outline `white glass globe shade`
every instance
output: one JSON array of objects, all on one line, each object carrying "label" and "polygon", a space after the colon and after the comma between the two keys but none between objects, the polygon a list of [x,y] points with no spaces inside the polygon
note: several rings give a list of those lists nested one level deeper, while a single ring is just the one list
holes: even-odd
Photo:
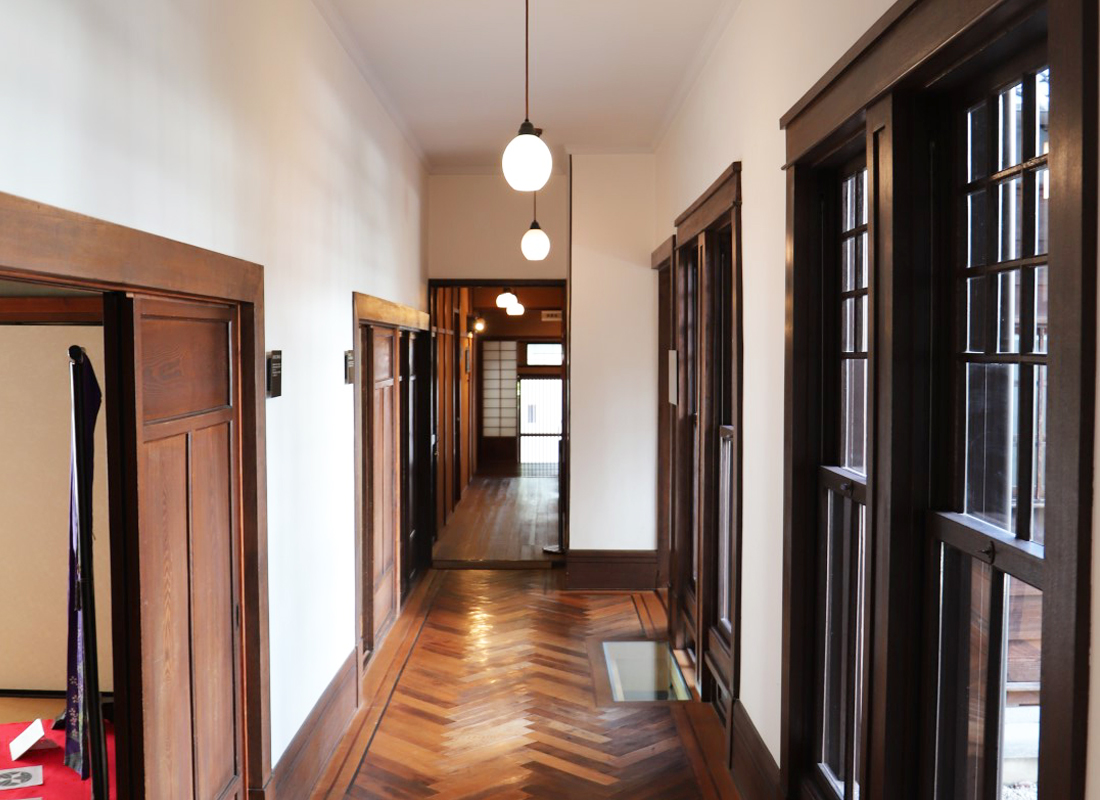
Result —
[{"label": "white glass globe shade", "polygon": [[502,159],[503,173],[508,183],[514,190],[528,192],[537,191],[543,188],[549,179],[553,167],[551,151],[538,135],[524,133],[516,136],[505,149]]},{"label": "white glass globe shade", "polygon": [[507,315],[512,316],[519,316],[524,314],[525,310],[524,306],[517,301],[507,308]]},{"label": "white glass globe shade", "polygon": [[526,259],[530,261],[540,261],[546,258],[550,250],[551,243],[546,233],[541,228],[533,227],[523,235],[521,242],[521,250]]},{"label": "white glass globe shade", "polygon": [[518,302],[517,296],[509,291],[506,290],[496,297],[496,306],[499,308],[507,308]]}]

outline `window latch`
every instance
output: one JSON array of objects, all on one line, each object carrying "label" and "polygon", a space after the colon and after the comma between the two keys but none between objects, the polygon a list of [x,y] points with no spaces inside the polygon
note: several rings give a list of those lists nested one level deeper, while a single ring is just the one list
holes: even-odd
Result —
[{"label": "window latch", "polygon": [[985,557],[991,565],[994,563],[996,555],[996,550],[993,542],[990,542],[978,552]]}]

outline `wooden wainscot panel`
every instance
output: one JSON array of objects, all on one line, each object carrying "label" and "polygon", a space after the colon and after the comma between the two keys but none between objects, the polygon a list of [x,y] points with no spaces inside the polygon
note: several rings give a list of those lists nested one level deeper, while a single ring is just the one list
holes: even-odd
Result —
[{"label": "wooden wainscot panel", "polygon": [[627,590],[656,589],[657,550],[575,550],[568,551],[566,583],[568,589]]},{"label": "wooden wainscot panel", "polygon": [[273,770],[271,786],[275,788],[273,794],[277,800],[296,800],[308,798],[356,712],[356,652],[352,651],[320,697]]},{"label": "wooden wainscot panel", "polygon": [[761,737],[742,703],[738,700],[733,703],[733,735],[732,770],[735,781],[744,800],[777,800],[781,797],[780,782],[780,771],[777,763]]}]

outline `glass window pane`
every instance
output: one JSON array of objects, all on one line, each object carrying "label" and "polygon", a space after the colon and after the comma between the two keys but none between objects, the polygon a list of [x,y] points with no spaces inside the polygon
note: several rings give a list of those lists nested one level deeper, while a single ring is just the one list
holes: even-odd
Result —
[{"label": "glass window pane", "polygon": [[859,211],[859,224],[868,224],[868,171],[864,167],[857,176],[859,197],[858,205]]},{"label": "glass window pane", "polygon": [[842,466],[861,474],[866,474],[866,444],[867,360],[860,358],[843,360],[842,368]]},{"label": "glass window pane", "polygon": [[973,181],[986,175],[987,171],[988,115],[986,104],[982,103],[967,113],[968,162],[967,173],[968,181]]},{"label": "glass window pane", "polygon": [[1023,207],[1022,198],[1023,180],[1018,176],[998,185],[998,250],[997,257],[1000,262],[1021,258],[1023,216]]},{"label": "glass window pane", "polygon": [[1001,736],[998,770],[1001,800],[1038,800],[1038,754],[1039,750],[1042,592],[1011,576],[1004,576],[1004,639],[1002,645],[1002,676],[1000,698]]},{"label": "glass window pane", "polygon": [[527,361],[528,366],[561,366],[564,359],[564,349],[561,343],[531,343],[526,345]]},{"label": "glass window pane", "polygon": [[1048,287],[1048,270],[1045,265],[1035,268],[1035,339],[1032,352],[1046,354],[1048,350],[1049,292]]},{"label": "glass window pane", "polygon": [[966,351],[973,353],[984,353],[986,349],[985,345],[986,335],[986,297],[988,276],[967,279],[967,318]]},{"label": "glass window pane", "polygon": [[856,237],[851,237],[843,240],[841,247],[841,259],[842,271],[841,290],[845,292],[850,291],[856,288]]},{"label": "glass window pane", "polygon": [[1015,515],[1017,480],[1016,452],[1019,366],[1014,364],[972,364],[966,364],[966,459],[965,512],[1008,531],[1016,532]]},{"label": "glass window pane", "polygon": [[855,348],[856,329],[855,314],[855,298],[848,298],[842,301],[841,320],[841,346],[842,352],[854,352]]},{"label": "glass window pane", "polygon": [[1004,169],[1020,163],[1022,159],[1022,114],[1023,84],[1020,83],[1000,94],[998,100],[999,160],[999,169]]},{"label": "glass window pane", "polygon": [[986,264],[987,238],[987,216],[986,193],[984,189],[967,195],[967,267],[981,266]]},{"label": "glass window pane", "polygon": [[1043,70],[1036,75],[1036,147],[1035,151],[1037,155],[1043,155],[1049,153],[1049,109],[1050,93],[1049,68]]},{"label": "glass window pane", "polygon": [[857,236],[856,245],[857,249],[856,258],[856,282],[858,288],[868,288],[868,234],[866,231]]},{"label": "glass window pane", "polygon": [[1032,540],[1040,544],[1045,543],[1045,479],[1047,423],[1047,365],[1035,365],[1034,370],[1034,397],[1032,471],[1032,519],[1031,532]]},{"label": "glass window pane", "polygon": [[1021,297],[1022,270],[1012,270],[998,274],[998,353],[1020,353]]},{"label": "glass window pane", "polygon": [[978,800],[987,796],[982,790],[986,739],[985,735],[989,689],[990,628],[993,570],[985,563],[968,557],[952,547],[941,545],[939,585],[938,707],[936,739],[937,759],[936,800]]},{"label": "glass window pane", "polygon": [[864,611],[864,605],[866,598],[867,570],[867,547],[866,506],[858,506],[858,561],[856,595],[856,635],[855,652],[856,656],[853,707],[853,766],[852,771],[853,799],[858,800],[860,789],[859,783],[862,722],[862,702],[864,690],[864,655],[866,636],[866,623]]},{"label": "glass window pane", "polygon": [[823,611],[824,637],[822,672],[821,720],[822,726],[818,759],[838,781],[843,782],[846,776],[844,760],[846,691],[847,638],[848,634],[848,569],[846,525],[847,499],[828,491],[822,559],[824,580],[825,600]]},{"label": "glass window pane", "polygon": [[730,496],[733,489],[732,463],[733,449],[731,439],[723,438],[720,451],[720,491],[724,493],[719,506],[718,535],[718,560],[717,564],[718,584],[718,614],[720,621],[727,632],[732,631],[730,592],[731,549],[733,530]]},{"label": "glass window pane", "polygon": [[1043,168],[1031,174],[1034,181],[1035,203],[1035,231],[1034,254],[1044,254],[1048,252],[1049,199],[1050,184],[1049,169]]},{"label": "glass window pane", "polygon": [[841,193],[841,197],[842,231],[847,231],[852,229],[858,225],[857,206],[857,197],[856,180],[855,175],[842,180]]}]

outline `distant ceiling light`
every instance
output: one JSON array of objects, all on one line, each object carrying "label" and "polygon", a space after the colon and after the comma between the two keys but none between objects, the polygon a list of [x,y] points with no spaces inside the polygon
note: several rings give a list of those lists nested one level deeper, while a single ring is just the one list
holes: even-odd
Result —
[{"label": "distant ceiling light", "polygon": [[521,239],[521,250],[526,259],[530,261],[541,261],[546,258],[550,250],[550,241],[547,235],[541,228],[537,220],[537,193],[534,193],[534,202],[533,221],[529,229]]},{"label": "distant ceiling light", "polygon": [[508,308],[519,302],[516,295],[512,293],[510,289],[506,288],[503,292],[496,297],[496,306],[499,308]]},{"label": "distant ceiling light", "polygon": [[525,311],[525,307],[517,301],[508,307],[507,308],[506,313],[510,316],[518,316],[523,315]]},{"label": "distant ceiling light", "polygon": [[541,137],[542,130],[536,128],[529,120],[529,0],[525,1],[525,119],[519,129],[517,136],[509,143],[502,157],[502,166],[505,177],[510,186],[517,191],[537,191],[546,184],[552,171],[553,160],[550,150]]},{"label": "distant ceiling light", "polygon": [[481,317],[477,317],[474,322],[473,327],[475,331],[479,333],[483,332],[486,328],[486,323],[485,319]]}]

